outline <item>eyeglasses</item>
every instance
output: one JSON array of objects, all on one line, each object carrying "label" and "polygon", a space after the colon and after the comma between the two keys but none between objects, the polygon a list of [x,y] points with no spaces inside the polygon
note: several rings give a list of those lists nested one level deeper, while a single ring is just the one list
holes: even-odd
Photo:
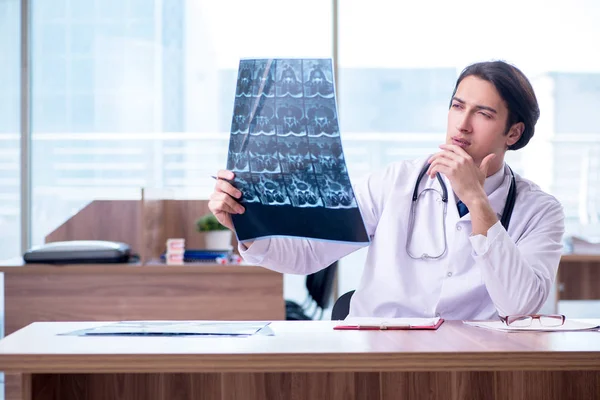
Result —
[{"label": "eyeglasses", "polygon": [[534,320],[538,320],[541,326],[550,327],[562,326],[564,324],[566,317],[563,315],[539,315],[516,315],[501,317],[500,318],[507,326],[518,327],[527,327],[531,326]]}]

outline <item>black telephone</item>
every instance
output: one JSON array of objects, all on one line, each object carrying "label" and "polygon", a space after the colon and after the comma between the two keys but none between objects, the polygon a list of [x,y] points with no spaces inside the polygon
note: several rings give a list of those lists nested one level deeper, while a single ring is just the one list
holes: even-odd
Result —
[{"label": "black telephone", "polygon": [[73,241],[53,242],[31,248],[23,256],[25,263],[43,263],[64,264],[87,263],[120,263],[129,262],[131,255],[131,250],[129,245],[119,242],[92,240],[75,240]]}]

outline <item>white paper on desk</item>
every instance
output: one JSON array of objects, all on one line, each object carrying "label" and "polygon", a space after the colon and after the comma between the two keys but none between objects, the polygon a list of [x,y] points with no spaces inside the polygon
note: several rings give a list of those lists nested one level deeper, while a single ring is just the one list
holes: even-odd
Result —
[{"label": "white paper on desk", "polygon": [[250,336],[255,334],[269,325],[269,322],[235,321],[122,321],[105,325],[68,333],[80,336],[121,336],[125,335],[132,336],[199,336],[203,335],[212,336]]},{"label": "white paper on desk", "polygon": [[430,326],[435,326],[439,321],[440,317],[428,318],[386,318],[364,317],[349,317],[344,320],[342,325],[347,326],[376,327],[386,326],[387,327],[412,327],[421,326],[425,327]]},{"label": "white paper on desk", "polygon": [[517,327],[507,326],[503,321],[464,321],[464,324],[488,329],[508,332],[529,331],[541,331],[545,332],[568,331],[580,331],[598,328],[598,325],[572,320],[565,320],[565,322],[562,326],[552,327],[548,327],[540,325],[538,320],[534,320],[531,326],[527,327]]}]

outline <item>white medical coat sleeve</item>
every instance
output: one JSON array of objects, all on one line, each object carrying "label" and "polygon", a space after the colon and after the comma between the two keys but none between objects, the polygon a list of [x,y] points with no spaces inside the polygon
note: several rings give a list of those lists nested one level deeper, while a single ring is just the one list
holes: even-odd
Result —
[{"label": "white medical coat sleeve", "polygon": [[564,213],[559,203],[554,200],[545,204],[540,204],[539,210],[528,223],[526,231],[515,241],[498,222],[488,230],[487,236],[477,235],[470,238],[473,249],[473,256],[475,263],[480,269],[486,288],[500,316],[537,313],[546,300],[556,277],[562,251],[562,238],[564,231]]},{"label": "white medical coat sleeve", "polygon": [[[237,247],[241,256],[246,262],[264,267],[278,272],[304,275],[316,272],[330,265],[341,258],[365,246],[365,244],[331,242],[311,239],[291,238],[282,238],[278,237],[255,240],[249,248],[241,244]],[[353,188],[365,225],[368,237],[372,237],[376,229],[383,207],[385,195],[388,190],[381,182],[389,181],[389,175],[393,169],[387,168],[384,173],[372,174],[367,178],[359,181]]]},{"label": "white medical coat sleeve", "polygon": [[472,245],[473,249],[475,255],[481,255],[485,254],[488,250],[491,243],[495,241],[497,236],[501,234],[502,230],[504,229],[500,221],[498,221],[487,231],[486,235],[474,235],[470,237],[470,241]]}]

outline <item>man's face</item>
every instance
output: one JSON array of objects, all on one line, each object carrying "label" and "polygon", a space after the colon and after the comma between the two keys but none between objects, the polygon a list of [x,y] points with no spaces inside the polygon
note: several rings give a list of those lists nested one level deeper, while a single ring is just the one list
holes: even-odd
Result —
[{"label": "man's face", "polygon": [[505,135],[508,116],[508,108],[492,83],[473,76],[468,76],[461,81],[453,98],[448,114],[446,143],[461,146],[471,157],[478,166],[489,153],[497,154],[491,165],[489,171],[494,172],[499,168],[503,161],[504,154],[508,146],[515,143],[519,138],[514,135]]}]

